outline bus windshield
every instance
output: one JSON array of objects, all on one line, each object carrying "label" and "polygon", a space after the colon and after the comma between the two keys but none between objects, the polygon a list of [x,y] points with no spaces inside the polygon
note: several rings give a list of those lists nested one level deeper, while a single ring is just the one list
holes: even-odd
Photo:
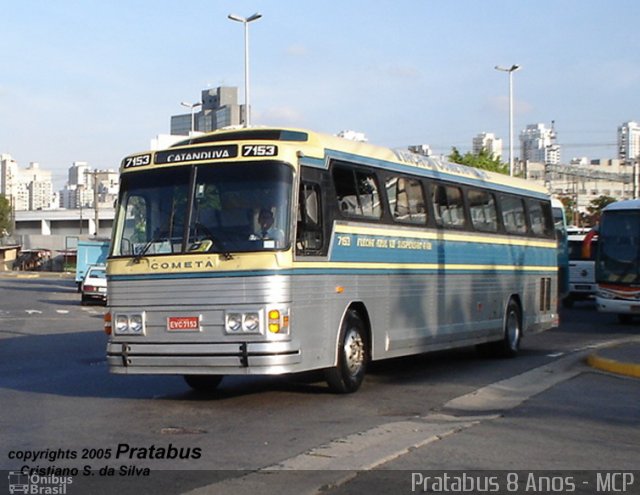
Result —
[{"label": "bus windshield", "polygon": [[175,167],[123,174],[112,256],[138,256],[202,252],[221,253],[285,249],[289,246],[290,216],[290,204],[293,176],[291,167],[278,162],[202,165],[191,167]]},{"label": "bus windshield", "polygon": [[598,282],[613,282],[627,284],[640,284],[640,211],[609,211],[603,216],[599,230],[598,269]]}]

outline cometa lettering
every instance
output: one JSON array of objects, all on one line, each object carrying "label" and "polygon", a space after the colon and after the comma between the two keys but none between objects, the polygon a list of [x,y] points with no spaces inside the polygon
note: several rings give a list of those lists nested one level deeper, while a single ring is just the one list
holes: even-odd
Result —
[{"label": "cometa lettering", "polygon": [[170,270],[194,269],[211,268],[215,268],[215,264],[209,260],[195,260],[197,261],[180,262],[182,261],[166,262],[157,262],[151,263],[150,268],[153,270]]}]

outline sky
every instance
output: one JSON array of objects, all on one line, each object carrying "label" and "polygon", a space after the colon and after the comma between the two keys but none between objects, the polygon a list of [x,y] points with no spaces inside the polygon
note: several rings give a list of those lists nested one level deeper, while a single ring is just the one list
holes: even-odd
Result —
[{"label": "sky", "polygon": [[518,153],[517,135],[527,124],[554,122],[563,163],[574,157],[616,158],[617,126],[631,120],[640,121],[640,51],[638,47],[639,0],[375,0],[190,0],[186,3],[166,0],[130,0],[121,3],[90,0],[0,0],[0,153],[9,153],[23,169],[32,161],[53,172],[54,185],[61,188],[74,161],[85,161],[97,169],[117,168],[125,155],[147,149],[155,135],[169,133],[171,115],[186,113],[180,102],[199,102],[202,89],[237,85],[241,103],[244,99],[244,42],[242,25],[226,18],[232,13],[247,17],[258,11],[263,17],[249,25],[252,124],[298,127],[334,134],[347,129],[363,132],[371,143],[394,147],[428,143],[436,154],[448,154],[453,146],[469,152],[474,135],[490,131],[503,139],[506,161],[509,135],[508,75],[493,68],[518,64],[522,69],[513,74],[515,148]]}]

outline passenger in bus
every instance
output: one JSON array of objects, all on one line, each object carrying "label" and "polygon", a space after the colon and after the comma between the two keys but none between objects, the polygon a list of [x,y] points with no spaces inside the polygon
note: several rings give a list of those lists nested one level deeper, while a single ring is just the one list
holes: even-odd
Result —
[{"label": "passenger in bus", "polygon": [[276,241],[276,247],[280,247],[284,245],[284,232],[280,229],[274,226],[274,215],[270,208],[263,208],[259,211],[258,218],[259,231],[252,235],[250,239],[255,240],[263,239],[266,240],[272,240]]}]

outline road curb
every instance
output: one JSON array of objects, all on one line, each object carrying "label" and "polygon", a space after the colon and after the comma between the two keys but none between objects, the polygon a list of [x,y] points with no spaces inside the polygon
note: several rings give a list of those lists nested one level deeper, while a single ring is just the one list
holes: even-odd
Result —
[{"label": "road curb", "polygon": [[612,373],[636,378],[640,378],[640,364],[624,362],[602,357],[596,353],[592,353],[587,358],[587,364],[596,369]]}]

